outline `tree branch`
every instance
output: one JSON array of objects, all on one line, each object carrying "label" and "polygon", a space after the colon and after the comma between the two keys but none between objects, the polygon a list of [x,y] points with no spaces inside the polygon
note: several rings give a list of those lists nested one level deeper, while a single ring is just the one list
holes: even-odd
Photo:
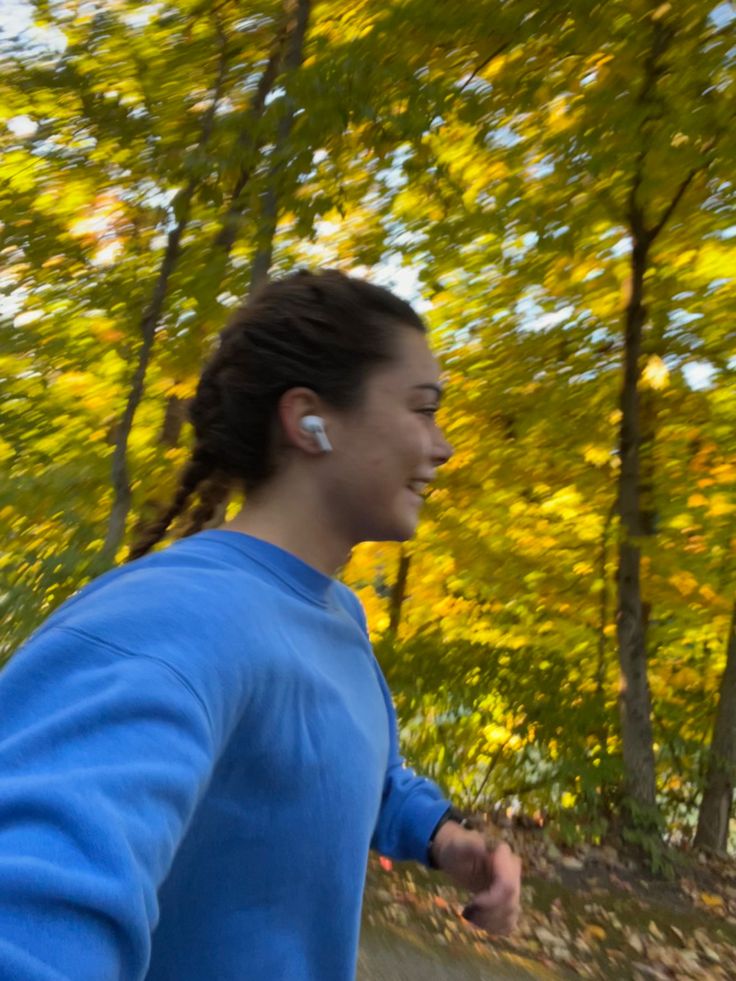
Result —
[{"label": "tree branch", "polygon": [[660,219],[653,228],[649,230],[648,234],[649,242],[653,242],[659,235],[672,215],[688,188],[700,168],[694,168],[688,174],[685,179],[681,183],[672,199],[665,209]]},{"label": "tree branch", "polygon": [[[106,560],[112,560],[125,534],[125,526],[131,502],[131,493],[127,460],[129,439],[135,415],[144,393],[145,379],[152,352],[156,329],[163,311],[170,278],[179,258],[182,237],[188,225],[194,196],[202,179],[198,167],[190,177],[185,188],[176,196],[172,206],[178,213],[177,225],[168,233],[167,244],[157,278],[148,303],[142,315],[139,326],[141,337],[138,359],[127,401],[119,425],[111,466],[111,479],[114,496],[106,534],[101,553]],[[229,55],[219,15],[216,20],[219,54],[216,76],[214,81],[212,102],[202,121],[196,150],[200,153],[206,150],[213,130],[216,112],[222,96]]]},{"label": "tree branch", "polygon": [[489,762],[485,775],[470,805],[471,810],[475,808],[480,797],[488,781],[493,770],[501,758],[512,737],[510,735],[498,748]]},{"label": "tree branch", "polygon": [[471,74],[458,91],[459,96],[465,89],[482,70],[491,62],[511,46],[511,41],[506,41],[497,48],[476,67]]}]

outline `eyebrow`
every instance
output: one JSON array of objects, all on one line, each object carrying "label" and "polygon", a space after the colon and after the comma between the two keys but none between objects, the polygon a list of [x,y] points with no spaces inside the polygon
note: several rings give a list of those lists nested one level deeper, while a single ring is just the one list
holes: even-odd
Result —
[{"label": "eyebrow", "polygon": [[440,385],[432,383],[425,383],[412,386],[414,390],[415,389],[429,390],[435,393],[438,399],[441,399],[443,391],[442,387]]}]

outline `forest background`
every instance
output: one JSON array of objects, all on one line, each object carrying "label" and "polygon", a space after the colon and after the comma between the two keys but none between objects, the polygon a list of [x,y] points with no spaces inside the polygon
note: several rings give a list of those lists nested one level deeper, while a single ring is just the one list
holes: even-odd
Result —
[{"label": "forest background", "polygon": [[343,572],[366,606],[373,638],[396,697],[406,755],[463,805],[480,811],[501,804],[539,824],[553,821],[566,839],[600,842],[614,832],[653,851],[652,841],[728,850],[736,760],[736,385],[736,188],[736,10],[722,1],[475,0],[471,3],[196,0],[141,5],[125,0],[50,0],[6,7],[0,38],[0,653],[5,659],[48,613],[81,585],[124,557],[134,533],[168,501],[191,442],[185,411],[200,369],[230,311],[264,278],[303,265],[332,265],[388,283],[425,313],[448,383],[440,421],[457,452],[427,502],[418,538],[407,545],[361,545]]}]

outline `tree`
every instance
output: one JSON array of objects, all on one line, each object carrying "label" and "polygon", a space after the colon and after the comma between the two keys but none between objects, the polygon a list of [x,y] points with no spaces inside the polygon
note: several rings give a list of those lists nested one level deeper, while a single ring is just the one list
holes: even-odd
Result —
[{"label": "tree", "polygon": [[[345,574],[359,591],[402,708],[407,748],[455,793],[478,805],[505,792],[556,813],[579,833],[599,834],[625,792],[643,808],[661,807],[674,834],[690,834],[696,810],[720,682],[728,706],[723,640],[732,610],[733,414],[726,395],[733,386],[733,128],[729,125],[733,69],[729,23],[716,3],[673,5],[621,0],[594,9],[579,0],[543,7],[528,0],[435,6],[427,3],[312,6],[305,0],[203,5],[191,1],[173,9],[37,7],[49,33],[5,43],[0,84],[9,125],[0,138],[0,242],[6,298],[0,330],[0,456],[7,473],[1,492],[4,653],[42,616],[109,561],[124,531],[167,500],[192,436],[183,413],[211,341],[232,308],[263,275],[307,264],[336,265],[396,283],[423,304],[448,378],[444,421],[456,452],[428,501],[419,538],[403,546],[359,547]],[[621,676],[628,681],[617,714]]]},{"label": "tree", "polygon": [[[642,593],[642,545],[653,533],[645,525],[645,490],[658,475],[641,470],[642,452],[651,460],[651,436],[642,424],[639,391],[645,365],[695,356],[703,341],[690,329],[680,329],[683,297],[670,276],[671,255],[694,235],[714,236],[725,226],[722,202],[733,145],[725,120],[729,78],[728,35],[708,8],[624,3],[607,9],[599,32],[571,5],[559,33],[537,19],[535,35],[505,49],[472,78],[474,84],[463,106],[443,113],[443,121],[416,161],[404,165],[409,181],[400,217],[417,231],[416,255],[423,263],[425,279],[441,302],[451,291],[457,295],[440,312],[453,325],[447,357],[455,358],[459,323],[480,340],[477,354],[486,364],[495,327],[484,316],[457,313],[470,304],[466,283],[485,283],[484,305],[499,309],[493,319],[511,333],[530,315],[513,302],[514,291],[560,324],[546,330],[551,358],[535,373],[527,360],[527,384],[538,386],[543,373],[553,373],[559,386],[570,350],[600,356],[589,365],[601,384],[610,356],[619,350],[623,369],[620,385],[617,492],[620,534],[618,585],[618,644],[621,667],[621,734],[627,790],[637,814],[655,814],[657,801],[647,659],[646,612],[652,606]],[[702,107],[698,120],[684,126],[682,106],[696,102]],[[648,566],[655,557],[655,540],[646,545]],[[711,65],[718,64],[718,83],[714,88]],[[628,254],[628,272],[623,272],[621,259]],[[494,125],[506,132],[494,140]],[[433,215],[440,200],[445,215]],[[430,234],[418,231],[429,220]],[[624,330],[615,329],[620,314]]]},{"label": "tree", "polygon": [[[184,188],[177,192],[171,204],[177,221],[169,233],[158,276],[140,323],[141,342],[137,364],[126,406],[118,428],[112,467],[114,500],[102,555],[110,559],[114,556],[124,536],[126,517],[130,508],[131,496],[127,471],[127,444],[135,413],[142,396],[145,377],[170,278],[178,259],[182,238],[188,226],[195,196],[204,182],[208,148],[214,122],[224,94],[228,63],[234,52],[217,9],[213,17],[219,54],[215,78],[211,87],[197,142],[192,150],[191,174]],[[310,3],[302,2],[297,5],[296,17],[288,4],[286,12],[287,26],[279,28],[274,47],[252,96],[243,120],[244,135],[239,142],[245,144],[246,158],[241,162],[239,175],[232,192],[225,222],[227,233],[222,241],[218,241],[226,260],[234,243],[237,225],[239,200],[254,164],[253,159],[265,137],[254,141],[252,133],[258,126],[265,109],[266,100],[273,91],[283,71],[293,72],[300,63]],[[280,121],[277,141],[282,148],[289,130]],[[262,266],[265,258],[258,252],[253,263]],[[256,279],[265,275],[260,267]],[[239,84],[236,77],[229,85]],[[288,111],[281,119],[290,119]]]},{"label": "tree", "polygon": [[727,849],[731,812],[733,804],[736,768],[736,608],[735,604],[728,635],[726,667],[723,676],[709,756],[708,766],[695,839],[696,846],[724,853]]}]

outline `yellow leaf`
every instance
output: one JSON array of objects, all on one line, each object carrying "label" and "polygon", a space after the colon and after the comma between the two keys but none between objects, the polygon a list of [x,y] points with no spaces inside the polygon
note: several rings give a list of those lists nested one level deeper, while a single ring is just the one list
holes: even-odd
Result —
[{"label": "yellow leaf", "polygon": [[493,79],[502,69],[507,61],[507,57],[500,55],[491,60],[491,62],[481,71],[481,76],[489,80]]},{"label": "yellow leaf", "polygon": [[701,892],[699,898],[704,905],[709,908],[722,908],[724,905],[724,899],[719,895],[705,892]]},{"label": "yellow leaf", "polygon": [[599,318],[604,319],[618,315],[621,311],[622,303],[621,298],[615,290],[609,289],[592,291],[588,299],[588,305],[592,313]]},{"label": "yellow leaf", "polygon": [[588,562],[579,562],[573,565],[573,571],[576,575],[580,575],[582,576],[591,574],[593,570],[592,564]]},{"label": "yellow leaf", "polygon": [[713,468],[713,476],[718,483],[729,483],[736,482],[736,465],[732,464],[721,464]]},{"label": "yellow leaf", "polygon": [[701,676],[698,672],[691,668],[687,667],[683,667],[674,674],[670,683],[674,686],[676,690],[697,690],[702,681]]},{"label": "yellow leaf", "polygon": [[658,390],[665,388],[669,382],[669,370],[663,360],[657,355],[653,355],[648,360],[642,372],[642,383],[646,386],[653,389]]},{"label": "yellow leaf", "polygon": [[698,253],[698,257],[692,273],[706,283],[718,279],[732,279],[736,274],[736,250],[732,244],[710,242],[706,245],[702,246]]},{"label": "yellow leaf", "polygon": [[673,517],[669,522],[669,526],[677,530],[684,530],[692,526],[692,517],[688,512],[683,512]]},{"label": "yellow leaf", "polygon": [[694,576],[690,572],[680,571],[669,577],[669,581],[677,590],[683,596],[688,596],[697,588],[698,584]]},{"label": "yellow leaf", "polygon": [[491,747],[495,747],[506,743],[510,737],[510,733],[506,728],[501,726],[490,725],[484,727],[482,731],[487,744]]},{"label": "yellow leaf", "polygon": [[711,516],[720,516],[727,515],[733,512],[736,508],[728,499],[725,494],[715,494],[711,500],[708,514]]},{"label": "yellow leaf", "polygon": [[11,444],[0,437],[0,462],[4,462],[10,459],[15,455]]},{"label": "yellow leaf", "polygon": [[569,112],[570,106],[569,100],[564,96],[559,96],[551,100],[547,107],[548,113],[546,127],[550,132],[555,133],[560,132],[568,128],[573,124],[574,120],[571,113]]},{"label": "yellow leaf", "polygon": [[671,9],[671,4],[668,2],[666,2],[661,4],[656,8],[652,14],[652,20],[659,20],[663,18]]},{"label": "yellow leaf", "polygon": [[585,447],[583,454],[586,461],[596,466],[604,466],[610,461],[611,455],[611,449],[608,447],[590,445]]},{"label": "yellow leaf", "polygon": [[692,494],[688,499],[687,503],[689,507],[702,507],[708,505],[708,500],[704,495],[700,494]]},{"label": "yellow leaf", "polygon": [[582,496],[574,485],[569,485],[562,488],[541,504],[540,510],[543,512],[559,513],[565,519],[577,517],[583,501]]}]

